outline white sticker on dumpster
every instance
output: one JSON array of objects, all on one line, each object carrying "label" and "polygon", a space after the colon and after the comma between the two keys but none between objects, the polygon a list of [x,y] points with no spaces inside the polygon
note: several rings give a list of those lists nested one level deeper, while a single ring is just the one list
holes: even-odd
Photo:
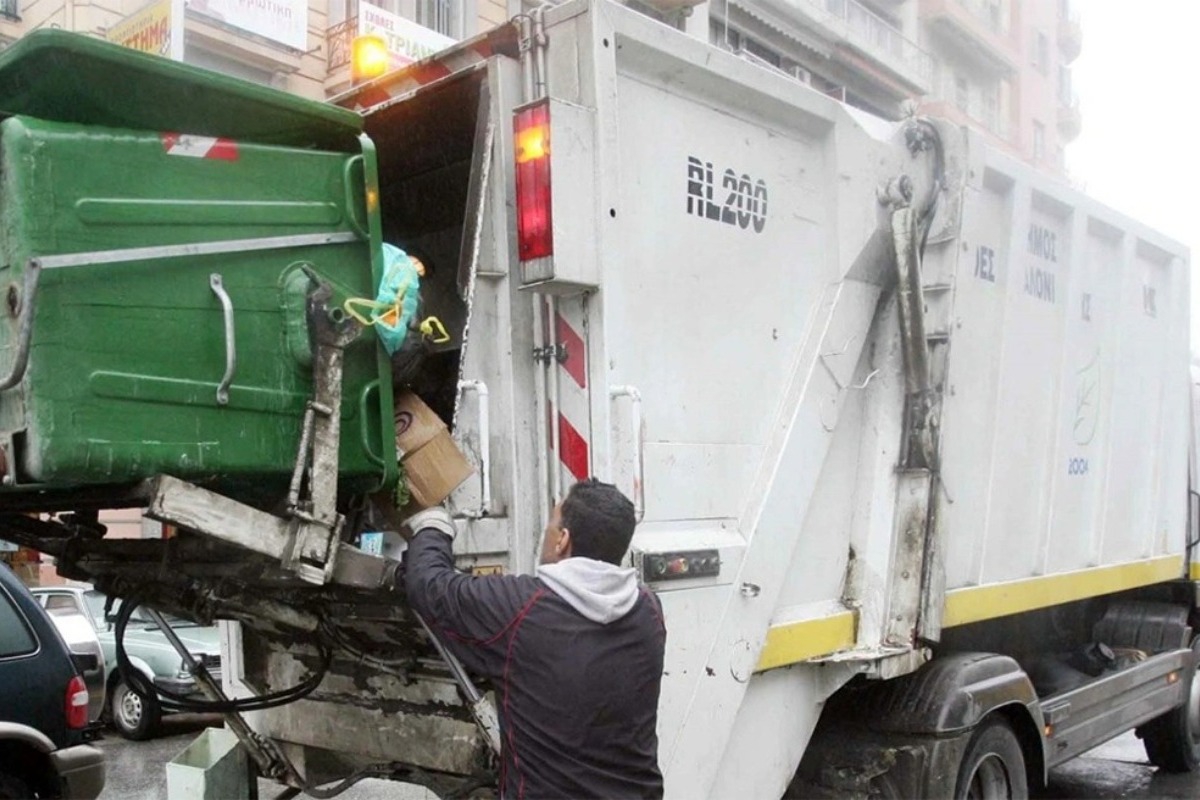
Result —
[{"label": "white sticker on dumpster", "polygon": [[165,132],[161,136],[165,152],[169,155],[232,161],[238,159],[238,145],[236,141],[227,138],[211,137]]}]

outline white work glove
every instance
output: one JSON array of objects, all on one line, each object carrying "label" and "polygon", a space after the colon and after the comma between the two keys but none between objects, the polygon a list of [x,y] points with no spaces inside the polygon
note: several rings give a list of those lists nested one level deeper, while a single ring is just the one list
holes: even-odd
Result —
[{"label": "white work glove", "polygon": [[435,506],[419,512],[406,520],[404,524],[414,535],[423,530],[434,530],[446,535],[453,540],[456,534],[456,528],[452,518],[448,511],[443,506]]}]

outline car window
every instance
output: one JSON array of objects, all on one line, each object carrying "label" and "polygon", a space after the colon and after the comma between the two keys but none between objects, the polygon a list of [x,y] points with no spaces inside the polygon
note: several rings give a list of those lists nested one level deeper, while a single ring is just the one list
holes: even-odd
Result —
[{"label": "car window", "polygon": [[24,617],[15,606],[13,601],[6,591],[0,588],[0,658],[4,658],[29,654],[37,650],[37,642]]},{"label": "car window", "polygon": [[106,596],[99,592],[94,590],[90,590],[83,593],[84,602],[97,627],[102,630],[107,625],[104,612]]},{"label": "car window", "polygon": [[[105,595],[95,590],[90,590],[83,593],[84,600],[90,612],[98,627],[103,628],[107,625],[104,615],[105,604],[107,599]],[[130,624],[137,626],[155,626],[156,624],[141,606],[134,610],[130,618]],[[171,627],[194,626],[196,623],[164,612],[163,616]],[[115,601],[112,610],[112,614],[120,613],[121,601]]]},{"label": "car window", "polygon": [[62,594],[49,594],[45,599],[45,608],[50,614],[55,615],[70,614],[77,613],[78,609],[74,600],[70,595]]}]

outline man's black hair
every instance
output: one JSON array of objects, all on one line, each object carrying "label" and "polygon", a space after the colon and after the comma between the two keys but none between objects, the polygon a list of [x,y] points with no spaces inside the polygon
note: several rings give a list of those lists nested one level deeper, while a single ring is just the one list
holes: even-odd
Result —
[{"label": "man's black hair", "polygon": [[570,532],[572,556],[584,557],[619,565],[628,549],[636,524],[634,505],[616,486],[592,478],[573,484],[562,504],[561,513],[561,526]]}]

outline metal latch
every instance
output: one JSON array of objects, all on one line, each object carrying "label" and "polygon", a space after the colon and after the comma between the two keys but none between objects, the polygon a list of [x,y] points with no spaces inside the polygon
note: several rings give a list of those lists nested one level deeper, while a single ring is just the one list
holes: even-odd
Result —
[{"label": "metal latch", "polygon": [[532,351],[533,360],[537,363],[544,364],[548,364],[553,361],[559,364],[565,363],[568,357],[568,352],[566,346],[561,344],[556,344],[543,347],[535,347]]}]

